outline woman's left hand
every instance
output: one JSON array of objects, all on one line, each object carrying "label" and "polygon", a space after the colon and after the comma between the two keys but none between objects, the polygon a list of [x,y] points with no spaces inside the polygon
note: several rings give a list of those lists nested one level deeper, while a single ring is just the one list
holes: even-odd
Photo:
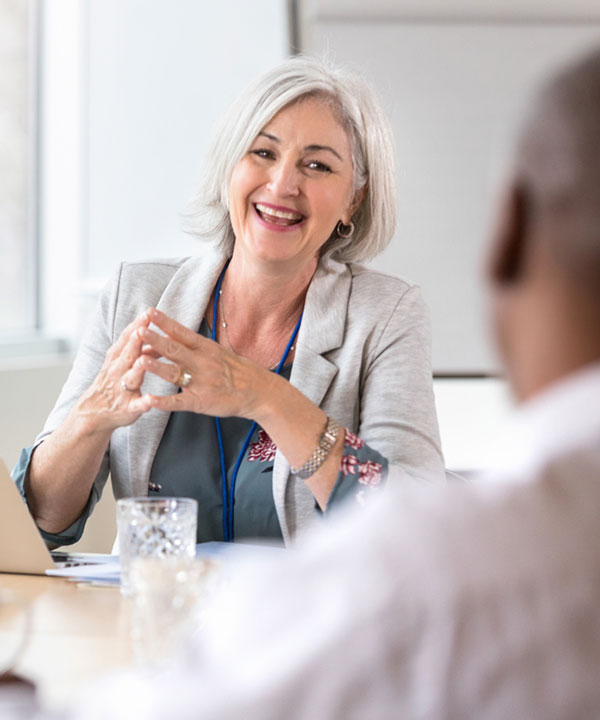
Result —
[{"label": "woman's left hand", "polygon": [[156,309],[149,309],[148,315],[152,323],[165,332],[164,336],[146,327],[138,329],[139,335],[145,344],[144,353],[136,360],[134,367],[156,375],[169,382],[179,386],[183,372],[191,374],[190,380],[180,393],[164,396],[149,396],[151,408],[169,411],[188,411],[221,417],[236,416],[255,419],[263,401],[269,394],[268,388],[273,379],[274,375],[263,368],[225,349],[182,325]]}]

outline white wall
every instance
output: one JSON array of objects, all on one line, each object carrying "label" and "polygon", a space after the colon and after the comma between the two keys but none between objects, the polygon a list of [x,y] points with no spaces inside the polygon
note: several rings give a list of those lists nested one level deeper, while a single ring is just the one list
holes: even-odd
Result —
[{"label": "white wall", "polygon": [[10,469],[15,465],[21,448],[32,443],[35,437],[42,428],[45,421],[69,372],[70,360],[69,356],[50,356],[35,360],[29,359],[25,362],[21,359],[3,363],[0,367],[0,396],[2,400],[0,443],[0,456]]},{"label": "white wall", "polygon": [[514,407],[514,403],[506,382],[502,380],[491,378],[468,379],[468,378],[434,379],[434,391],[443,450],[446,468],[457,473],[472,476],[490,467],[498,456],[497,442],[503,435],[504,428],[510,417]]}]

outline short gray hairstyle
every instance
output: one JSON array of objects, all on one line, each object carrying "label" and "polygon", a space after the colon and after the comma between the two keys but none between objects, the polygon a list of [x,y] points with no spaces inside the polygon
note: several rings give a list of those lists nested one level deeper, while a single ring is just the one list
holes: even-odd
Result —
[{"label": "short gray hairstyle", "polygon": [[188,216],[188,230],[193,234],[217,242],[227,255],[231,255],[235,239],[229,215],[229,187],[233,169],[248,151],[258,134],[281,109],[306,97],[318,97],[330,104],[351,139],[354,180],[354,199],[362,191],[366,193],[352,220],[356,228],[351,238],[343,238],[334,230],[322,249],[322,258],[330,258],[343,262],[362,262],[373,258],[385,248],[393,236],[396,222],[396,202],[393,140],[389,123],[375,95],[358,73],[310,57],[296,56],[286,60],[266,73],[248,88],[228,110],[209,149],[204,170],[204,181]]}]

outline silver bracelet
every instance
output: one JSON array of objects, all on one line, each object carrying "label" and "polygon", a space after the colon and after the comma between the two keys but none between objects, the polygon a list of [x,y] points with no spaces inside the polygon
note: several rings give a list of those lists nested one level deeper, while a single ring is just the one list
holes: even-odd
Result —
[{"label": "silver bracelet", "polygon": [[299,477],[304,480],[313,475],[321,466],[327,458],[337,439],[340,430],[340,426],[334,418],[328,417],[326,429],[320,437],[319,444],[310,457],[301,467],[297,468],[290,467],[292,474]]}]

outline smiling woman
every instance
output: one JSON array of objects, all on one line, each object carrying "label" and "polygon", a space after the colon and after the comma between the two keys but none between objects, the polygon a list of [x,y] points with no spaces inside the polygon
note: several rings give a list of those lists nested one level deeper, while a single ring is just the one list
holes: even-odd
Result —
[{"label": "smiling woman", "polygon": [[326,101],[315,95],[300,99],[278,112],[259,134],[247,153],[234,168],[231,179],[229,196],[231,225],[241,251],[256,254],[266,261],[286,262],[293,277],[305,270],[313,274],[323,245],[338,221],[348,225],[362,195],[355,196],[353,185],[353,166],[349,138]]},{"label": "smiling woman", "polygon": [[194,215],[195,230],[210,242],[196,258],[123,264],[101,299],[97,318],[83,343],[69,379],[40,437],[23,453],[14,475],[47,542],[60,545],[77,540],[110,472],[116,497],[151,494],[189,496],[199,501],[198,541],[267,537],[288,542],[321,514],[349,501],[362,502],[385,485],[390,464],[399,466],[407,476],[434,481],[444,476],[431,386],[430,343],[426,312],[417,286],[356,264],[380,252],[393,236],[395,205],[391,140],[387,122],[370,90],[358,76],[305,58],[292,58],[262,77],[230,110],[213,143]]}]

